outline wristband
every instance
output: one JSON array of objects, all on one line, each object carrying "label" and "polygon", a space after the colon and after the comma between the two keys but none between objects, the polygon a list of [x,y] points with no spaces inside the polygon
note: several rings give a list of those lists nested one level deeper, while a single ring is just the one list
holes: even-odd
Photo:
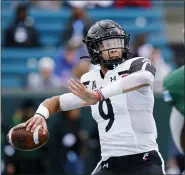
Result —
[{"label": "wristband", "polygon": [[100,101],[104,99],[104,97],[100,90],[96,90],[96,92],[98,96],[98,101]]},{"label": "wristband", "polygon": [[42,117],[46,120],[45,116],[43,116],[43,115],[39,113],[35,113],[35,115],[38,115]]},{"label": "wristband", "polygon": [[35,114],[37,114],[45,118],[45,119],[49,118],[49,112],[47,108],[41,103],[37,110]]}]

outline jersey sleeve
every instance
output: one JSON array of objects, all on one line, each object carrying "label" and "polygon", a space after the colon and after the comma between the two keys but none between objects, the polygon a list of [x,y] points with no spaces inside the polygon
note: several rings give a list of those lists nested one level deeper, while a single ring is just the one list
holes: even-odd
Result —
[{"label": "jersey sleeve", "polygon": [[151,72],[155,77],[156,69],[149,59],[142,57],[140,58],[139,58],[135,60],[132,61],[130,65],[129,72],[129,74],[131,74],[138,71],[143,70],[143,71],[145,70]]}]

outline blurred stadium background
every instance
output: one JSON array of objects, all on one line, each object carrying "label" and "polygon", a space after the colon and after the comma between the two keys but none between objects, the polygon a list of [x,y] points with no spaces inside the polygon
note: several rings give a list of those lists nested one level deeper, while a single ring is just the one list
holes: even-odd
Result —
[{"label": "blurred stadium background", "polygon": [[50,136],[48,143],[38,150],[30,152],[24,152],[18,151],[8,145],[5,139],[7,132],[11,127],[28,119],[35,111],[39,103],[46,98],[57,94],[61,94],[67,91],[67,79],[71,77],[79,78],[86,72],[94,68],[86,59],[80,61],[80,56],[88,55],[86,49],[83,43],[81,42],[91,25],[98,20],[105,19],[111,19],[119,23],[127,32],[131,34],[131,49],[133,56],[144,56],[150,58],[156,67],[157,71],[156,80],[154,85],[155,99],[154,117],[155,117],[158,129],[158,141],[161,152],[165,160],[167,173],[178,174],[183,167],[183,158],[177,150],[172,141],[169,129],[169,119],[171,107],[164,103],[162,95],[162,80],[168,73],[184,64],[184,50],[182,29],[184,28],[184,1],[154,1],[150,0],[140,1],[117,0],[103,1],[36,1],[29,0],[15,1],[1,0],[1,43],[2,47],[1,58],[1,76],[2,98],[1,125],[1,174],[5,175],[18,174],[90,174],[100,158],[100,154],[97,129],[94,121],[91,117],[89,108],[59,113],[48,120],[48,125]]}]

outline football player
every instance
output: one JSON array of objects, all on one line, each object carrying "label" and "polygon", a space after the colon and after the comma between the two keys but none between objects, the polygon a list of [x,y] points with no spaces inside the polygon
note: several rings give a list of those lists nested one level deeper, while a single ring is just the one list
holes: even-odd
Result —
[{"label": "football player", "polygon": [[55,96],[47,99],[41,103],[33,117],[25,123],[26,129],[33,131],[38,125],[42,125],[44,129],[43,134],[47,129],[45,119],[59,111],[64,111],[87,106],[91,106],[92,115],[98,125],[101,148],[101,155],[102,159],[92,173],[98,175],[104,175],[135,174],[164,174],[164,163],[158,149],[158,144],[156,143],[157,133],[156,125],[153,116],[154,97],[152,88],[156,70],[149,59],[141,57],[131,58],[129,50],[129,43],[130,37],[120,25],[111,20],[102,20],[97,22],[90,28],[86,37],[85,41],[89,54],[91,63],[100,67],[89,72],[83,75],[80,80],[69,80],[69,88],[72,93],[67,93],[59,96]]},{"label": "football player", "polygon": [[184,114],[185,116],[184,107],[184,66],[182,66],[169,74],[166,76],[163,82],[164,94],[164,100],[172,105],[172,110],[170,118],[170,127],[172,135],[172,137],[176,146],[180,153],[184,154],[185,150],[185,125]]}]

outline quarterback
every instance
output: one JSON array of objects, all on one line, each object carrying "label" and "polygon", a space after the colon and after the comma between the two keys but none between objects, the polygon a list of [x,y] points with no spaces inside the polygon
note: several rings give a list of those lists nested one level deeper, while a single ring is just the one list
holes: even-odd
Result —
[{"label": "quarterback", "polygon": [[87,106],[91,106],[92,115],[97,123],[99,132],[101,148],[101,156],[102,158],[95,168],[92,174],[98,175],[145,174],[164,174],[164,163],[158,149],[158,144],[156,143],[157,135],[157,131],[155,122],[153,116],[154,97],[152,88],[156,70],[148,58],[141,57],[131,58],[129,50],[129,43],[130,37],[120,25],[111,20],[102,20],[95,23],[88,31],[85,41],[89,54],[89,58],[92,64],[99,65],[100,68],[92,70],[82,76],[80,80],[69,80],[69,88],[71,92],[61,95],[49,98],[43,101],[38,108],[34,116],[25,123],[26,129],[33,132],[36,127],[40,125],[44,128],[43,132],[47,132],[47,127],[45,119],[60,111],[64,111]]}]

